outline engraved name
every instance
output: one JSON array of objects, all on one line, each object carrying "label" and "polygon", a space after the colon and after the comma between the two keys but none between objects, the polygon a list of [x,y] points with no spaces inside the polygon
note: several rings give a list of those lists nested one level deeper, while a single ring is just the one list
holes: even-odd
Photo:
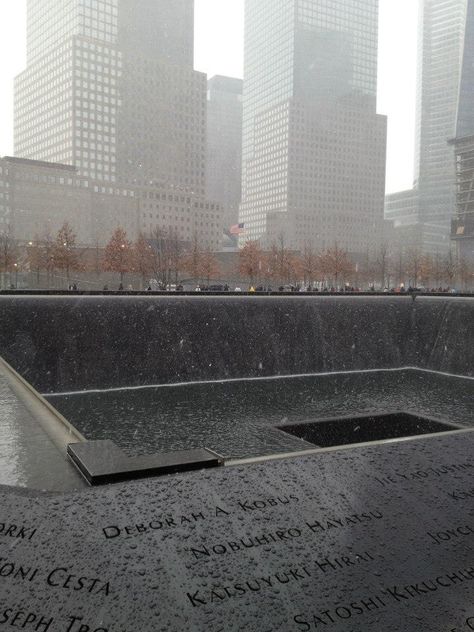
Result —
[{"label": "engraved name", "polygon": [[93,578],[72,573],[70,568],[64,567],[56,568],[50,571],[44,571],[39,568],[23,566],[4,558],[0,558],[0,578],[7,578],[30,583],[38,581],[45,583],[51,587],[73,592],[85,592],[92,595],[109,596],[111,592],[111,586],[109,581],[105,581],[99,578]]},{"label": "engraved name", "polygon": [[8,626],[36,632],[49,632],[54,622],[54,619],[37,613],[23,611],[12,608],[6,608],[0,612],[0,625],[8,625]]},{"label": "engraved name", "polygon": [[361,514],[352,514],[347,516],[327,518],[312,522],[307,522],[300,527],[295,527],[263,533],[256,535],[199,547],[190,547],[190,551],[195,559],[201,559],[205,557],[220,556],[238,553],[249,549],[281,543],[286,544],[305,535],[316,534],[322,534],[332,530],[349,528],[383,519],[383,514],[379,511],[371,511]]},{"label": "engraved name", "polygon": [[452,588],[469,581],[474,580],[474,566],[466,569],[444,574],[416,583],[408,584],[403,586],[399,585],[384,588],[377,594],[373,594],[349,603],[344,603],[335,608],[324,609],[311,613],[298,613],[293,617],[293,621],[301,632],[307,632],[340,623],[341,621],[353,619],[366,615],[378,610],[386,608],[390,602],[404,602],[425,597],[440,590]]},{"label": "engraved name", "polygon": [[462,501],[467,500],[474,499],[474,488],[471,489],[466,491],[461,490],[457,490],[448,493],[448,496],[452,499],[459,502]]},{"label": "engraved name", "polygon": [[102,529],[103,536],[108,540],[113,540],[120,537],[130,538],[153,532],[163,531],[169,529],[173,530],[182,527],[193,525],[198,522],[205,521],[210,519],[227,517],[236,512],[249,514],[297,503],[301,500],[295,495],[282,495],[279,496],[248,500],[248,499],[241,500],[228,509],[218,506],[211,509],[205,509],[184,515],[166,515],[147,520],[131,525],[110,525]]},{"label": "engraved name", "polygon": [[460,539],[474,535],[474,527],[469,525],[463,525],[458,527],[434,533],[426,532],[430,539],[430,541],[434,541],[438,546],[443,542],[448,542],[456,539]]},{"label": "engraved name", "polygon": [[23,525],[19,525],[4,523],[0,523],[0,537],[8,537],[17,539],[28,540],[32,540],[37,532],[37,528],[27,527]]},{"label": "engraved name", "polygon": [[280,571],[276,573],[240,581],[231,585],[216,587],[212,589],[201,589],[186,593],[186,597],[194,608],[222,603],[226,601],[252,594],[256,594],[272,588],[278,588],[282,586],[301,582],[320,574],[334,573],[352,567],[363,564],[368,564],[376,560],[369,552],[359,554],[345,555],[340,557],[326,558]]},{"label": "engraved name", "polygon": [[423,481],[444,476],[455,473],[474,470],[474,463],[470,462],[466,462],[464,463],[450,464],[446,465],[415,470],[405,473],[399,471],[395,471],[388,476],[382,477],[375,477],[375,481],[383,487],[386,487],[396,485],[402,482]]}]

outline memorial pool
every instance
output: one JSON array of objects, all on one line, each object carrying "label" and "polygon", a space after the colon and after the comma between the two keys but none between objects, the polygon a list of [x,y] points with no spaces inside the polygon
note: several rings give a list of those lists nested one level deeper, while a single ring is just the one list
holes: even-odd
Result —
[{"label": "memorial pool", "polygon": [[[460,298],[358,297],[240,297],[72,297],[0,297],[0,353],[6,380],[16,384],[15,396],[4,395],[6,455],[15,459],[22,479],[0,488],[1,505],[0,540],[7,546],[0,570],[0,623],[60,632],[192,631],[298,632],[315,630],[404,632],[466,630],[474,620],[472,548],[474,357],[474,300]],[[388,412],[404,411],[465,427],[457,432],[323,451],[283,430],[331,418]],[[210,469],[157,476],[90,488],[71,477],[72,463],[66,460],[66,444],[84,476],[78,454],[96,477],[118,462],[124,474],[166,456],[155,454],[205,446],[226,457]],[[38,422],[50,432],[62,427],[63,444],[33,441]],[[44,468],[52,480],[37,477]],[[357,422],[348,430],[359,433]]]}]

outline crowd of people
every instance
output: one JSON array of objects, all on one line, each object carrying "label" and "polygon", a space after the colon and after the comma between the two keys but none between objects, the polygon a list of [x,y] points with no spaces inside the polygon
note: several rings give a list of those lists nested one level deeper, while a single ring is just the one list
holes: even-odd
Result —
[{"label": "crowd of people", "polygon": [[[220,285],[209,285],[211,286],[197,284],[194,288],[194,292],[222,293],[231,292],[237,293],[246,292],[251,294],[256,293],[319,293],[324,294],[347,293],[380,292],[393,294],[414,293],[418,292],[427,293],[436,293],[443,294],[456,293],[456,290],[449,287],[429,288],[422,288],[410,286],[406,289],[404,285],[397,287],[378,289],[371,285],[368,289],[346,285],[338,287],[334,286],[306,285],[280,285],[277,289],[273,289],[271,286],[251,285],[243,291],[239,285],[232,289],[228,284]],[[156,285],[149,283],[146,289],[147,292],[176,292],[193,291],[189,288],[185,288],[182,284],[160,284]],[[128,285],[126,289],[121,282],[118,288],[118,292],[130,291],[134,291],[133,285]],[[76,291],[78,290],[76,283],[68,289]],[[103,291],[110,291],[108,285],[104,285]]]}]

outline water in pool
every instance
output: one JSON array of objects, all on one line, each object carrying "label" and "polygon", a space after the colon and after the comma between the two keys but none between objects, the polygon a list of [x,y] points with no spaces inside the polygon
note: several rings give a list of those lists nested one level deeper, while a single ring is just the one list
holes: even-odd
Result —
[{"label": "water in pool", "polygon": [[169,386],[133,390],[48,396],[49,401],[89,440],[111,439],[129,454],[157,453],[205,446],[228,458],[245,458],[304,449],[312,446],[277,429],[279,425],[331,417],[392,410],[406,410],[435,417],[462,426],[474,425],[474,383],[472,379],[454,378],[418,371],[406,371],[359,373],[262,380]]}]

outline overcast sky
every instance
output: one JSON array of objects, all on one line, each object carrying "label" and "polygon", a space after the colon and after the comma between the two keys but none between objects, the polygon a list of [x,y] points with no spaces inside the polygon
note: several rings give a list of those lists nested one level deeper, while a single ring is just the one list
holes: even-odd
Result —
[{"label": "overcast sky", "polygon": [[[413,178],[416,60],[417,0],[380,0],[380,52],[379,75],[379,112],[388,115],[389,121],[387,176],[387,192],[411,187]],[[243,69],[243,12],[244,0],[195,0],[196,10],[196,45],[195,68],[210,75],[219,74],[242,77]],[[11,2],[0,0],[0,156],[13,153],[13,77],[25,67],[26,0],[15,0]]]}]

